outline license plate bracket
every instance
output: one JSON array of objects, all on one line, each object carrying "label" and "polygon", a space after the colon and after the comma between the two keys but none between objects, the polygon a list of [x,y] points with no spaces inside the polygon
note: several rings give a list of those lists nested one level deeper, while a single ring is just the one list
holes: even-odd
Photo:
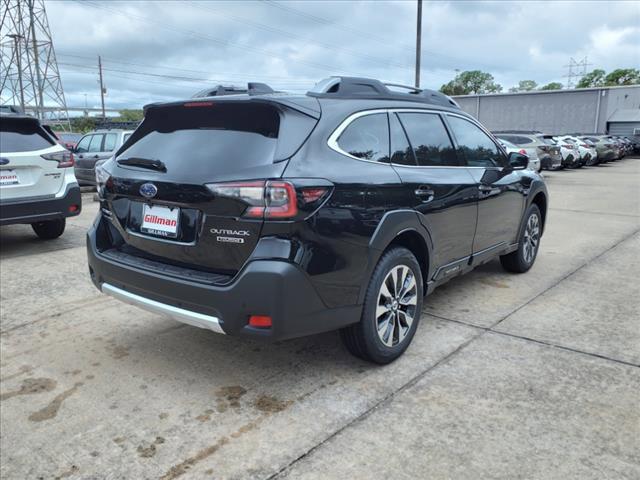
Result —
[{"label": "license plate bracket", "polygon": [[2,169],[0,172],[0,186],[19,185],[20,183],[19,178],[16,171],[12,169]]},{"label": "license plate bracket", "polygon": [[176,207],[168,207],[159,205],[145,204],[143,206],[142,222],[140,229],[141,233],[166,238],[177,238],[179,230],[180,208]]}]

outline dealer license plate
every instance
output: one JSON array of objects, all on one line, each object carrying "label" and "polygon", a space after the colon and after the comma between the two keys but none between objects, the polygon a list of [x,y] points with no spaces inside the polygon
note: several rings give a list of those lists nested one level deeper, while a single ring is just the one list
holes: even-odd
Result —
[{"label": "dealer license plate", "polygon": [[142,233],[171,238],[177,238],[180,208],[171,208],[162,206],[143,204],[143,219],[141,229]]}]

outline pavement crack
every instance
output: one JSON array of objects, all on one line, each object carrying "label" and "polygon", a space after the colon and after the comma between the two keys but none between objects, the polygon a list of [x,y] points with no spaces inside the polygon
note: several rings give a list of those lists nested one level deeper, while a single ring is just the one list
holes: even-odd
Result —
[{"label": "pavement crack", "polygon": [[461,344],[455,349],[430,366],[413,377],[408,381],[398,388],[385,396],[359,415],[336,430],[321,441],[294,459],[264,480],[273,480],[279,477],[294,465],[308,456],[347,429],[358,424],[380,408],[388,404],[397,396],[413,386],[434,369],[448,362],[461,351],[474,341],[487,332],[483,330]]},{"label": "pavement crack", "polygon": [[639,233],[640,233],[640,229],[637,229],[630,234],[624,237],[602,252],[571,271],[559,279],[551,285],[516,308],[491,325],[488,329],[492,330],[509,317],[523,308],[527,306],[539,297],[558,286],[562,282],[572,276],[579,271],[586,267],[617,247],[621,244],[630,239]]},{"label": "pavement crack", "polygon": [[[400,394],[410,388],[436,368],[448,362],[460,352],[473,342],[489,332],[512,337],[516,336],[493,330],[496,326],[516,312],[520,310],[571,276],[640,232],[639,228],[629,235],[623,238],[593,258],[566,274],[552,285],[539,293],[503,317],[489,327],[482,327],[428,313],[426,313],[440,319],[461,324],[479,330],[479,332],[435,363],[412,378],[400,387],[387,395],[356,417],[342,426],[268,477],[264,480],[275,480],[292,467],[346,430],[358,424],[380,408],[388,404]],[[570,348],[522,337],[523,340],[546,345],[607,360],[632,366],[637,365],[619,360]]]}]

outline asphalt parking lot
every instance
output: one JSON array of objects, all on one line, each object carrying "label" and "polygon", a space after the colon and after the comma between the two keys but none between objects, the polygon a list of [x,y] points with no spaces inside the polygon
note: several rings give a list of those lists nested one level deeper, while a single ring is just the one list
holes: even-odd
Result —
[{"label": "asphalt parking lot", "polygon": [[561,478],[565,479],[640,478],[640,164],[640,159],[629,158],[599,167],[546,173],[551,200],[547,228],[536,265],[525,275],[506,274],[495,261],[440,288],[426,300],[420,327],[408,353],[391,365],[380,368],[353,358],[342,346],[336,333],[268,345],[244,339],[222,336],[156,316],[97,293],[87,274],[84,234],[98,207],[87,193],[82,215],[70,221],[64,235],[56,241],[41,242],[23,225],[0,229],[1,478],[11,479],[38,478],[359,478]]}]

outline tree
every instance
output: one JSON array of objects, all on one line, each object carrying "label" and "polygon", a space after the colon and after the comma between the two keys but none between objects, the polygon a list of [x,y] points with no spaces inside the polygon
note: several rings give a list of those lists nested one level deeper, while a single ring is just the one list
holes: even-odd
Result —
[{"label": "tree", "polygon": [[563,84],[559,82],[551,82],[541,87],[540,90],[560,90],[563,88]]},{"label": "tree", "polygon": [[124,109],[119,111],[119,117],[117,117],[116,121],[121,121],[123,122],[128,121],[141,121],[144,115],[142,110]]},{"label": "tree", "polygon": [[605,86],[630,85],[635,85],[640,84],[640,72],[638,69],[630,68],[624,69],[617,69],[611,72],[605,77],[604,82]]},{"label": "tree", "polygon": [[578,88],[584,88],[604,86],[605,82],[605,78],[606,72],[601,69],[596,69],[589,73],[588,73],[582,77],[576,86]]},{"label": "tree", "polygon": [[82,116],[84,117],[79,117],[71,118],[70,121],[73,132],[84,133],[95,130],[96,126],[95,118],[91,117],[86,117]]},{"label": "tree", "polygon": [[502,86],[494,82],[494,78],[491,74],[477,70],[472,71],[464,71],[459,74],[451,81],[441,86],[440,91],[448,95],[460,95],[484,93],[494,93],[502,91]]},{"label": "tree", "polygon": [[513,87],[509,89],[510,92],[514,92],[531,91],[536,89],[538,85],[536,81],[530,80],[521,80],[518,85],[517,87]]}]

